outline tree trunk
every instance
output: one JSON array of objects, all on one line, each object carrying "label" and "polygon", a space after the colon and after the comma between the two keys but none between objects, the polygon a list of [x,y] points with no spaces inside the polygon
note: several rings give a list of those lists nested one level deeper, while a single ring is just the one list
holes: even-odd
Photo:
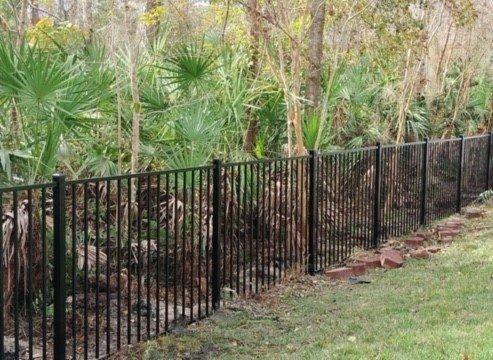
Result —
[{"label": "tree trunk", "polygon": [[36,0],[32,0],[31,3],[31,26],[35,26],[39,21],[40,17],[39,12],[39,8],[38,1]]},{"label": "tree trunk", "polygon": [[[259,74],[259,53],[261,24],[258,0],[249,0],[247,9],[248,13],[250,29],[250,38],[251,57],[250,74],[254,80]],[[258,120],[255,116],[251,107],[249,107],[246,112],[246,116],[248,123],[247,131],[245,135],[243,147],[246,152],[251,153],[253,152],[254,146],[259,129],[259,125]]]},{"label": "tree trunk", "polygon": [[140,96],[138,87],[137,76],[137,71],[136,56],[131,54],[130,75],[130,81],[132,97],[133,107],[132,127],[131,148],[131,172],[134,173],[138,170],[139,155],[140,149]]},{"label": "tree trunk", "polygon": [[16,43],[17,47],[21,46],[24,40],[24,36],[26,31],[27,23],[27,7],[28,5],[27,0],[22,0],[21,3],[21,9],[19,14],[18,27],[17,32]]},{"label": "tree trunk", "polygon": [[[21,5],[21,10],[19,16],[17,32],[15,40],[15,44],[17,48],[21,47],[24,41],[24,38],[27,26],[27,9],[28,5],[27,0],[22,0]],[[12,108],[10,116],[11,120],[11,133],[13,137],[15,143],[19,138],[21,127],[19,108],[18,108],[15,99],[12,102]]]},{"label": "tree trunk", "polygon": [[291,41],[291,57],[292,55],[291,64],[292,81],[291,92],[291,101],[287,103],[288,119],[288,124],[292,125],[295,143],[294,146],[294,153],[297,155],[306,155],[306,150],[304,142],[301,113],[301,105],[299,100],[301,93],[301,84],[302,80],[301,67],[301,51],[299,43]]},{"label": "tree trunk", "polygon": [[321,72],[323,56],[323,52],[325,17],[325,0],[311,0],[309,6],[310,18],[311,20],[309,32],[308,47],[308,65],[306,89],[306,96],[312,111],[315,110],[320,106],[321,92]]},{"label": "tree trunk", "polygon": [[[159,26],[159,20],[157,23],[146,27],[146,33],[148,41],[151,45],[153,43],[156,36],[158,32]],[[146,3],[146,12],[148,12],[155,8],[158,4],[158,0],[147,0]]]},{"label": "tree trunk", "polygon": [[123,144],[122,117],[123,117],[122,108],[122,91],[120,85],[121,84],[120,75],[116,53],[117,46],[116,41],[116,35],[117,31],[116,26],[120,14],[115,0],[110,0],[107,5],[110,13],[112,14],[111,19],[112,26],[111,27],[111,35],[109,53],[115,76],[115,83],[114,81],[116,98],[117,120],[117,134],[118,160],[117,158],[118,173],[122,173],[122,157],[124,149]]},{"label": "tree trunk", "polygon": [[86,35],[86,39],[85,41],[86,45],[90,45],[92,43],[93,39],[93,34],[94,30],[93,26],[92,5],[92,0],[85,0],[84,3],[84,31]]},{"label": "tree trunk", "polygon": [[65,21],[67,20],[67,13],[65,5],[65,0],[58,0],[58,14],[59,18]]},{"label": "tree trunk", "polygon": [[129,70],[131,93],[133,105],[132,108],[132,124],[131,147],[131,173],[137,172],[139,163],[140,141],[140,119],[141,115],[140,110],[140,95],[138,85],[137,71],[138,53],[138,42],[136,38],[136,27],[131,18],[130,9],[127,0],[124,1],[125,15],[125,23],[128,33],[129,61]]},{"label": "tree trunk", "polygon": [[21,125],[20,114],[19,109],[15,100],[12,100],[12,108],[10,116],[11,122],[11,129],[12,143],[14,144],[19,141],[20,141],[21,129],[22,129]]},{"label": "tree trunk", "polygon": [[83,24],[83,20],[80,11],[79,2],[75,1],[72,5],[70,9],[70,13],[68,15],[72,23],[82,28]]}]

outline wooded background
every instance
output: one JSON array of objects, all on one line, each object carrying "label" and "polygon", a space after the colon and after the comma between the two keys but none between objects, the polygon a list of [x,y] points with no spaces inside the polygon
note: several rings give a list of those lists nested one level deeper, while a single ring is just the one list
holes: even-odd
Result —
[{"label": "wooded background", "polygon": [[445,138],[462,134],[483,133],[492,129],[492,95],[493,5],[491,0],[423,0],[412,2],[397,0],[251,0],[203,1],[181,0],[0,0],[0,184],[25,183],[49,179],[54,171],[62,171],[72,178],[203,165],[216,156],[232,160],[302,154],[308,149],[326,149],[336,147],[361,147],[378,141],[396,143],[431,137]]}]

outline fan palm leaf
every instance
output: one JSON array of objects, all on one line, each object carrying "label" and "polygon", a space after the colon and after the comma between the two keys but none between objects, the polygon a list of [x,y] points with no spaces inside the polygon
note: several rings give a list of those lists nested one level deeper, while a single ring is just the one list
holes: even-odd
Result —
[{"label": "fan palm leaf", "polygon": [[168,85],[176,85],[180,90],[184,91],[200,88],[204,89],[210,75],[214,71],[215,57],[213,53],[208,53],[204,50],[199,49],[195,44],[191,46],[183,46],[175,55],[170,58],[165,60],[165,66],[156,66],[166,70],[167,73],[165,77]]}]

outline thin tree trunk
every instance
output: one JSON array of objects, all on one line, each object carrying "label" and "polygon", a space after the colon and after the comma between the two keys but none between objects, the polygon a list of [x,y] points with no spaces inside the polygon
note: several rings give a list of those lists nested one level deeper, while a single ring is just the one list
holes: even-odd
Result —
[{"label": "thin tree trunk", "polygon": [[[247,9],[248,13],[250,29],[250,38],[251,58],[250,73],[255,82],[255,80],[259,73],[259,53],[260,39],[261,23],[258,0],[249,0]],[[248,122],[248,126],[245,135],[243,147],[246,152],[251,153],[252,154],[259,129],[259,123],[257,118],[255,117],[253,109],[249,107],[246,112],[246,117]]]},{"label": "thin tree trunk", "polygon": [[309,4],[309,9],[311,21],[309,32],[308,47],[308,65],[306,89],[306,96],[312,110],[316,110],[320,106],[321,92],[321,72],[323,56],[323,51],[325,19],[325,0],[311,0]]},{"label": "thin tree trunk", "polygon": [[39,12],[39,8],[38,1],[36,0],[32,0],[31,3],[31,22],[30,20],[31,26],[35,26],[39,21],[40,17]]},{"label": "thin tree trunk", "polygon": [[131,66],[130,72],[131,80],[132,95],[133,107],[132,128],[131,147],[131,172],[133,173],[137,172],[138,168],[139,161],[140,143],[140,100],[136,74],[136,68],[135,64]]},{"label": "thin tree trunk", "polygon": [[138,85],[137,71],[138,51],[138,45],[136,37],[136,33],[135,24],[131,21],[130,9],[127,0],[124,1],[125,12],[125,23],[128,30],[129,64],[129,71],[132,100],[132,113],[133,111],[132,122],[131,149],[131,172],[134,173],[138,170],[140,146],[140,95]]},{"label": "thin tree trunk", "polygon": [[12,103],[12,108],[10,116],[11,120],[11,132],[13,143],[15,143],[20,140],[21,129],[21,125],[20,114],[19,109],[15,100],[13,100]]},{"label": "thin tree trunk", "polygon": [[221,37],[221,43],[224,44],[227,26],[229,18],[230,8],[230,0],[226,0],[226,11],[222,28]]},{"label": "thin tree trunk", "polygon": [[120,80],[118,63],[115,52],[117,47],[116,42],[116,25],[118,21],[118,11],[115,0],[111,0],[108,5],[109,11],[113,14],[111,18],[112,24],[111,29],[110,54],[111,62],[112,62],[115,74],[115,92],[116,96],[117,118],[117,139],[118,155],[117,164],[119,173],[122,173],[122,164],[123,144],[122,121],[122,98],[120,84]]},{"label": "thin tree trunk", "polygon": [[88,45],[92,44],[94,30],[93,25],[92,4],[92,0],[85,0],[84,3],[84,30],[86,34],[86,38],[85,42],[87,46]]},{"label": "thin tree trunk", "polygon": [[[75,24],[82,28],[83,24],[83,20],[82,17],[80,13],[79,3],[80,2],[76,1],[72,4],[70,11],[70,13],[69,15],[71,20],[70,21]],[[112,9],[113,9],[113,7],[109,8]]]},{"label": "thin tree trunk", "polygon": [[[146,27],[146,33],[148,41],[151,45],[156,37],[159,27],[159,22],[156,22],[158,23]],[[158,4],[158,0],[147,0],[146,3],[146,12],[152,11]]]},{"label": "thin tree trunk", "polygon": [[291,65],[292,79],[292,85],[291,94],[292,100],[290,104],[288,102],[288,120],[293,128],[295,142],[294,151],[295,155],[305,155],[306,151],[304,143],[303,131],[301,117],[301,105],[299,100],[301,91],[301,52],[300,45],[292,40],[292,61]]},{"label": "thin tree trunk", "polygon": [[22,0],[21,3],[21,9],[19,14],[18,25],[16,41],[16,46],[19,47],[23,43],[26,30],[27,26],[27,10],[28,4],[27,0]]},{"label": "thin tree trunk", "polygon": [[140,96],[137,79],[137,72],[136,55],[134,52],[130,60],[130,83],[133,103],[132,107],[133,111],[132,124],[131,151],[131,172],[134,173],[138,170],[139,159],[140,145]]},{"label": "thin tree trunk", "polygon": [[58,10],[59,18],[64,20],[65,22],[67,19],[67,13],[65,5],[65,0],[58,0]]},{"label": "thin tree trunk", "polygon": [[[407,110],[406,105],[407,101],[406,100],[408,96],[408,91],[412,91],[412,84],[410,80],[411,64],[411,50],[409,49],[407,53],[407,57],[405,69],[404,78],[402,82],[402,90],[399,107],[398,113],[397,124],[397,129],[396,142],[401,143],[404,139],[406,123],[406,114]],[[411,86],[411,90],[409,89]]]},{"label": "thin tree trunk", "polygon": [[[21,4],[21,8],[19,16],[18,23],[17,35],[15,39],[15,44],[17,48],[21,47],[24,41],[24,38],[27,26],[27,10],[28,4],[27,0],[22,0]],[[20,135],[21,128],[20,115],[19,109],[17,105],[15,99],[12,102],[12,108],[10,116],[11,120],[11,133],[15,142],[19,139]]]}]

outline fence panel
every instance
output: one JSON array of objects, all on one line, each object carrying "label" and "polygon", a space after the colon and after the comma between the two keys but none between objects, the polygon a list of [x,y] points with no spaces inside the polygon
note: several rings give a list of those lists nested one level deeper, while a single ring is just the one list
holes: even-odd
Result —
[{"label": "fence panel", "polygon": [[0,354],[2,358],[49,358],[53,353],[53,348],[51,327],[53,319],[51,306],[53,299],[52,272],[48,264],[52,263],[53,225],[53,209],[52,204],[53,184],[42,184],[38,185],[0,189],[0,219],[2,219],[2,227],[0,233]]},{"label": "fence panel", "polygon": [[390,146],[385,146],[382,151],[382,164],[381,207],[381,238],[386,239],[393,236],[400,236],[417,229],[420,225],[420,215],[422,196],[422,187],[421,185],[424,169],[422,160],[424,155],[424,143],[414,143]]},{"label": "fence panel", "polygon": [[428,220],[432,221],[444,217],[449,216],[456,212],[456,206],[458,199],[458,185],[460,169],[460,157],[461,139],[452,139],[450,140],[437,140],[429,143],[429,157],[427,187],[428,188],[427,207]]},{"label": "fence panel", "polygon": [[342,261],[353,253],[355,249],[367,249],[372,246],[373,232],[373,206],[375,195],[375,175],[376,147],[371,148],[327,153],[323,153],[318,156],[317,168],[316,207],[317,211],[316,244],[316,269],[319,270]]},{"label": "fence panel", "polygon": [[67,218],[67,259],[69,266],[67,281],[67,319],[70,331],[67,335],[67,347],[72,357],[97,358],[110,354],[123,345],[152,338],[158,334],[194,321],[211,313],[210,280],[211,190],[211,166],[194,169],[130,176],[69,182],[67,186],[66,206]]},{"label": "fence panel", "polygon": [[221,232],[222,242],[221,271],[222,285],[231,295],[236,294],[250,295],[272,286],[279,282],[293,266],[304,266],[306,254],[306,187],[307,157],[299,157],[279,160],[251,161],[253,162],[224,164],[222,175],[222,217]]},{"label": "fence panel", "polygon": [[464,206],[471,204],[476,199],[478,195],[488,189],[487,179],[488,175],[489,159],[489,153],[488,148],[490,144],[490,135],[486,135],[482,136],[464,138],[464,151],[463,174],[463,188],[462,201]]}]

